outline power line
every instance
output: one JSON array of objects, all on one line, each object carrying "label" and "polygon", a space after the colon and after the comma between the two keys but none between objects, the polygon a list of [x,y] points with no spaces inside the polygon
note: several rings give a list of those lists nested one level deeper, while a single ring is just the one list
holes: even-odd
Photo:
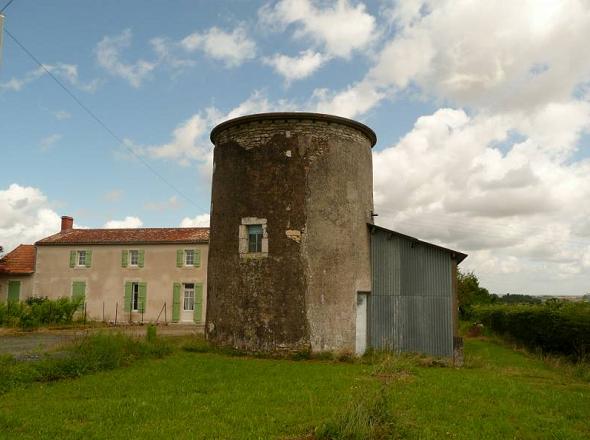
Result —
[{"label": "power line", "polygon": [[[201,207],[182,191],[170,182],[144,159],[131,148],[112,130],[108,127],[104,121],[100,118],[89,108],[60,80],[33,54],[10,32],[5,28],[4,30],[9,37],[38,65],[88,114],[94,120],[114,139],[121,145],[133,156],[137,159],[157,177],[174,191],[199,210],[204,211]],[[5,9],[15,0],[11,0],[4,8]]]},{"label": "power line", "polygon": [[15,0],[9,0],[1,10],[0,9],[0,14],[4,12],[12,3]]}]

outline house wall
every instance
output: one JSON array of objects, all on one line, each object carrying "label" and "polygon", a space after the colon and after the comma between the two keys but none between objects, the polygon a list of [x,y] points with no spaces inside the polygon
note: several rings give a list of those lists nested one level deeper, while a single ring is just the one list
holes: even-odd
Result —
[{"label": "house wall", "polygon": [[[86,281],[87,319],[102,320],[104,306],[104,321],[114,321],[117,314],[117,322],[132,321],[136,322],[142,319],[141,313],[124,312],[125,282],[147,282],[146,306],[143,316],[143,321],[155,321],[160,313],[159,323],[164,321],[164,313],[161,308],[166,304],[167,321],[171,322],[173,302],[173,283],[203,283],[203,300],[201,322],[204,323],[206,311],[206,280],[208,253],[208,246],[204,244],[158,244],[130,246],[115,245],[37,246],[37,259],[33,290],[34,296],[54,298],[71,296],[73,281]],[[201,253],[201,267],[176,267],[177,249],[199,249]],[[144,267],[122,267],[122,251],[133,249],[144,250]],[[70,251],[92,250],[91,268],[79,267],[70,268]]]},{"label": "house wall", "polygon": [[419,243],[415,241],[383,231],[373,231],[372,240],[373,289],[369,297],[369,346],[378,349],[393,350],[399,352],[418,352],[443,356],[452,356],[456,314],[454,312],[456,294],[453,280],[456,264],[449,252]]},{"label": "house wall", "polygon": [[9,281],[20,281],[20,300],[23,300],[33,295],[33,274],[20,275],[16,275],[0,274],[0,302],[7,302],[8,288]]},{"label": "house wall", "polygon": [[[353,124],[340,121],[286,114],[281,120],[263,115],[256,116],[254,121],[214,131],[214,166],[212,194],[207,330],[209,338],[217,342],[251,350],[299,349],[310,348],[314,351],[355,349],[356,291],[368,291],[371,285],[370,244],[366,223],[373,220],[371,139]],[[265,219],[269,253],[259,258],[242,258],[239,252],[239,231],[242,219],[251,217]]]}]

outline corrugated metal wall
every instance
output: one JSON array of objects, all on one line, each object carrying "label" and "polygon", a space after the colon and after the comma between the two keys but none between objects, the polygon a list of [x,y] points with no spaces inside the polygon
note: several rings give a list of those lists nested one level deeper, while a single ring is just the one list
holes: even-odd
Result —
[{"label": "corrugated metal wall", "polygon": [[449,253],[443,250],[424,245],[403,237],[380,230],[375,230],[372,235],[372,255],[373,289],[369,296],[368,309],[369,344],[372,348],[399,351],[419,352],[443,356],[453,356],[452,292],[452,262]]}]

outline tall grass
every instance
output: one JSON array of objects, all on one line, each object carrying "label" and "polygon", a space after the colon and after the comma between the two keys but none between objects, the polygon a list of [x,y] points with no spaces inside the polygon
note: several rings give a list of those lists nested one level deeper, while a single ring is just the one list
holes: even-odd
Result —
[{"label": "tall grass", "polygon": [[317,440],[377,440],[391,438],[394,431],[394,424],[392,415],[389,407],[386,386],[381,386],[378,391],[369,393],[358,393],[345,409],[334,418],[323,423],[315,429],[314,435]]},{"label": "tall grass", "polygon": [[73,378],[98,371],[109,370],[128,365],[140,359],[149,358],[162,358],[172,352],[172,347],[170,343],[161,339],[152,338],[150,341],[138,339],[118,333],[99,333],[81,339],[70,345],[65,347],[64,351],[47,355],[39,361],[19,361],[11,356],[0,356],[0,394],[20,385],[35,382],[49,382],[69,378]]}]

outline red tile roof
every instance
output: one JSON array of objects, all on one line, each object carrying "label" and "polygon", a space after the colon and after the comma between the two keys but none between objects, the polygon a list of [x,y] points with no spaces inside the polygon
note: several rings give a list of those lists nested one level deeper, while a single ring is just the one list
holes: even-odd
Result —
[{"label": "red tile roof", "polygon": [[34,245],[25,245],[21,244],[15,249],[0,259],[0,273],[7,274],[29,274],[34,272],[35,268],[36,249]]},{"label": "red tile roof", "polygon": [[207,243],[209,239],[209,228],[136,228],[132,229],[72,229],[63,231],[36,242],[38,246],[49,245],[108,244],[154,244],[177,243]]}]

